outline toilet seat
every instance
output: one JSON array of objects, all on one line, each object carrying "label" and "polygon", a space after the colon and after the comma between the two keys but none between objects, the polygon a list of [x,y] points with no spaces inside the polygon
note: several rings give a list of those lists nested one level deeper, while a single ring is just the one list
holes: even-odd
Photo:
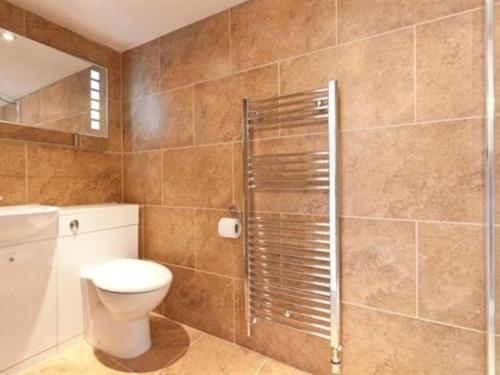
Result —
[{"label": "toilet seat", "polygon": [[93,270],[91,279],[98,288],[107,292],[128,294],[143,293],[148,293],[163,288],[171,283],[172,279],[172,274],[168,268],[155,262],[133,259],[122,259],[102,264]]}]

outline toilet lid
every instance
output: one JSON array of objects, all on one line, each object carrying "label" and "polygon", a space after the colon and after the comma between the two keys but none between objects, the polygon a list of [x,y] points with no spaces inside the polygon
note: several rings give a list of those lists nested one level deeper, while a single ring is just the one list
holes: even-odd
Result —
[{"label": "toilet lid", "polygon": [[94,269],[92,273],[92,282],[99,288],[110,292],[121,293],[144,293],[153,291],[164,287],[172,282],[172,272],[166,267],[155,262],[132,259],[120,259],[122,260],[113,261],[103,264]]}]

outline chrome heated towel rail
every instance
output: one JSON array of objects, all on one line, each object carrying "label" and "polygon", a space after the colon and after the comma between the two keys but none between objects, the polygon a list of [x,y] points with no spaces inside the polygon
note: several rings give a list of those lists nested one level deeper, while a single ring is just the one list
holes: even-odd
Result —
[{"label": "chrome heated towel rail", "polygon": [[[252,332],[252,326],[262,319],[304,331],[330,340],[332,349],[332,374],[340,374],[341,333],[339,267],[339,220],[338,191],[337,88],[336,81],[330,81],[327,88],[261,100],[243,99],[243,106],[244,219],[245,237],[246,279],[246,311],[248,334]],[[252,142],[254,133],[261,130],[311,126],[319,124],[327,124],[328,134],[328,148],[309,152],[259,154],[253,151]],[[261,213],[253,209],[254,194],[258,191],[309,191],[322,189],[328,193],[329,214],[327,218],[315,216],[306,220],[301,216]]]}]

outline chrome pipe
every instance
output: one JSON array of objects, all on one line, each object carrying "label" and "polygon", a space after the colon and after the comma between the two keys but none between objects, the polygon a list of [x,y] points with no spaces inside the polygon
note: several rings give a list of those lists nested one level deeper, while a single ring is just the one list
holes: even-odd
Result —
[{"label": "chrome pipe", "polygon": [[495,308],[495,252],[495,189],[495,121],[494,117],[495,113],[495,90],[494,86],[495,82],[494,59],[494,29],[495,25],[494,16],[494,0],[485,0],[485,32],[486,48],[485,53],[486,101],[486,274],[486,282],[487,338],[487,363],[488,375],[496,375],[496,368],[495,317],[496,313]]},{"label": "chrome pipe", "polygon": [[245,299],[245,313],[247,336],[251,336],[251,327],[254,320],[251,313],[250,306],[249,288],[252,282],[251,277],[249,254],[248,250],[250,246],[249,241],[249,236],[250,194],[250,190],[248,182],[249,158],[250,154],[249,145],[249,131],[248,122],[249,102],[248,98],[243,98],[242,129],[242,150],[243,172],[243,187],[244,191],[243,198],[243,232],[245,247],[245,272],[246,276],[244,281],[245,285],[244,291]]},{"label": "chrome pipe", "polygon": [[340,293],[340,259],[339,214],[339,166],[337,162],[339,154],[338,145],[338,106],[337,85],[336,81],[330,81],[328,85],[329,101],[328,135],[329,151],[329,166],[330,170],[329,203],[330,237],[330,266],[331,328],[331,333],[330,337],[332,350],[332,373],[335,375],[340,375],[340,353],[342,349],[341,342],[341,316]]}]

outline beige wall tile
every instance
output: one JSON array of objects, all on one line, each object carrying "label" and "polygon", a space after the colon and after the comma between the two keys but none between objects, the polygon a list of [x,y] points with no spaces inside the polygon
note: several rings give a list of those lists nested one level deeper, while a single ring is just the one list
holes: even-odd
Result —
[{"label": "beige wall tile", "polygon": [[33,145],[28,145],[28,201],[32,203],[41,203],[59,205],[70,205],[115,202],[121,201],[121,174],[120,170],[121,158],[119,154],[110,154],[82,151],[60,147]]},{"label": "beige wall tile", "polygon": [[[345,350],[343,354],[343,369],[346,374],[419,374],[434,375],[468,373],[475,374],[485,374],[485,336],[481,333],[459,329],[404,317],[370,310],[352,306],[344,306],[343,313],[343,333]],[[466,351],[461,350],[464,344],[468,345]],[[459,351],[463,355],[456,355]]]},{"label": "beige wall tile", "polygon": [[161,207],[146,206],[144,213],[144,240],[145,254],[146,258],[168,263],[190,267],[194,268],[195,262],[194,231],[194,210],[184,209],[176,209]]},{"label": "beige wall tile", "polygon": [[122,61],[123,67],[124,101],[128,101],[133,100],[144,96],[153,94],[159,91],[160,63],[159,40],[157,39],[124,52]]},{"label": "beige wall tile", "polygon": [[127,149],[135,151],[160,149],[170,147],[188,146],[193,144],[193,92],[191,87],[188,87],[138,99],[124,104],[125,112],[124,125],[127,129],[126,134]]},{"label": "beige wall tile", "polygon": [[343,300],[351,302],[410,315],[416,315],[416,274],[415,223],[407,222],[355,219],[344,218],[341,222],[341,261],[342,279],[341,284]]},{"label": "beige wall tile", "polygon": [[160,88],[164,90],[226,75],[229,71],[229,12],[226,11],[205,19],[164,36],[160,39],[161,57],[161,65]]},{"label": "beige wall tile", "polygon": [[171,206],[211,208],[229,208],[232,203],[233,180],[232,171],[232,144],[214,146],[187,148],[165,151],[163,155],[163,174],[164,204]]},{"label": "beige wall tile", "polygon": [[373,1],[359,0],[338,0],[338,33],[339,43],[343,43],[376,34],[422,22],[479,7],[483,5],[482,0],[401,0],[397,1],[387,0],[377,0]]},{"label": "beige wall tile", "polygon": [[483,115],[484,98],[483,29],[483,11],[476,11],[419,26],[416,29],[416,105],[417,121],[424,121]]},{"label": "beige wall tile", "polygon": [[305,53],[330,46],[335,45],[335,23],[336,17],[335,2],[328,0],[275,0],[257,1],[253,0],[231,9],[231,55],[233,71],[237,71],[251,67],[268,63],[291,56]]},{"label": "beige wall tile", "polygon": [[108,101],[108,145],[107,150],[115,152],[122,152],[122,138],[123,134],[122,129],[122,103],[115,101]]},{"label": "beige wall tile", "polygon": [[277,65],[274,65],[253,70],[217,80],[196,85],[194,89],[195,123],[196,144],[205,144],[240,140],[242,125],[242,100],[245,96],[255,100],[278,95],[278,72]]},{"label": "beige wall tile", "polygon": [[123,97],[122,76],[122,54],[116,51],[111,51],[106,59],[107,63],[108,73],[107,78],[108,82],[108,86],[109,100],[122,101]]},{"label": "beige wall tile", "polygon": [[419,315],[425,318],[471,328],[485,330],[485,257],[484,226],[478,226],[447,224],[432,224],[418,223]]},{"label": "beige wall tile", "polygon": [[168,317],[224,339],[232,341],[234,332],[233,295],[233,285],[231,279],[189,269],[168,265],[173,274],[173,281],[172,286],[164,301],[164,313]]},{"label": "beige wall tile", "polygon": [[263,320],[259,320],[257,324],[252,326],[252,332],[251,336],[247,336],[247,329],[245,319],[244,290],[243,281],[234,280],[235,289],[236,339],[236,343],[258,351],[268,356],[314,374],[323,375],[331,374],[330,358],[331,350],[328,340],[307,334],[307,333]]},{"label": "beige wall tile", "polygon": [[8,30],[15,33],[22,35],[24,34],[24,12],[22,9],[15,6],[3,0],[0,0],[0,27]]},{"label": "beige wall tile", "polygon": [[231,217],[228,211],[196,210],[195,220],[196,252],[196,268],[202,270],[213,273],[220,274],[224,276],[242,278],[244,277],[244,254],[242,238],[236,239],[223,238],[218,235],[218,224],[220,219],[224,217]]},{"label": "beige wall tile", "polygon": [[340,129],[355,129],[414,122],[414,81],[413,54],[413,30],[405,30],[387,34],[370,39],[343,46],[336,47],[320,52],[286,61],[280,64],[280,72],[281,94],[288,94],[326,86],[329,80],[338,80],[340,101],[339,105]]},{"label": "beige wall tile", "polygon": [[0,201],[0,205],[4,205],[21,204],[26,203],[26,170],[25,145],[23,144],[5,142],[1,141],[0,144],[0,195],[4,199]]},{"label": "beige wall tile", "polygon": [[130,203],[153,204],[161,204],[162,199],[161,192],[161,178],[162,174],[161,167],[161,152],[146,152],[148,153],[124,154],[124,201]]},{"label": "beige wall tile", "polygon": [[482,222],[484,201],[483,168],[484,163],[483,134],[481,121],[471,120],[422,125],[343,133],[341,141],[342,158],[341,178],[342,214],[346,216],[378,217],[451,221]]}]

